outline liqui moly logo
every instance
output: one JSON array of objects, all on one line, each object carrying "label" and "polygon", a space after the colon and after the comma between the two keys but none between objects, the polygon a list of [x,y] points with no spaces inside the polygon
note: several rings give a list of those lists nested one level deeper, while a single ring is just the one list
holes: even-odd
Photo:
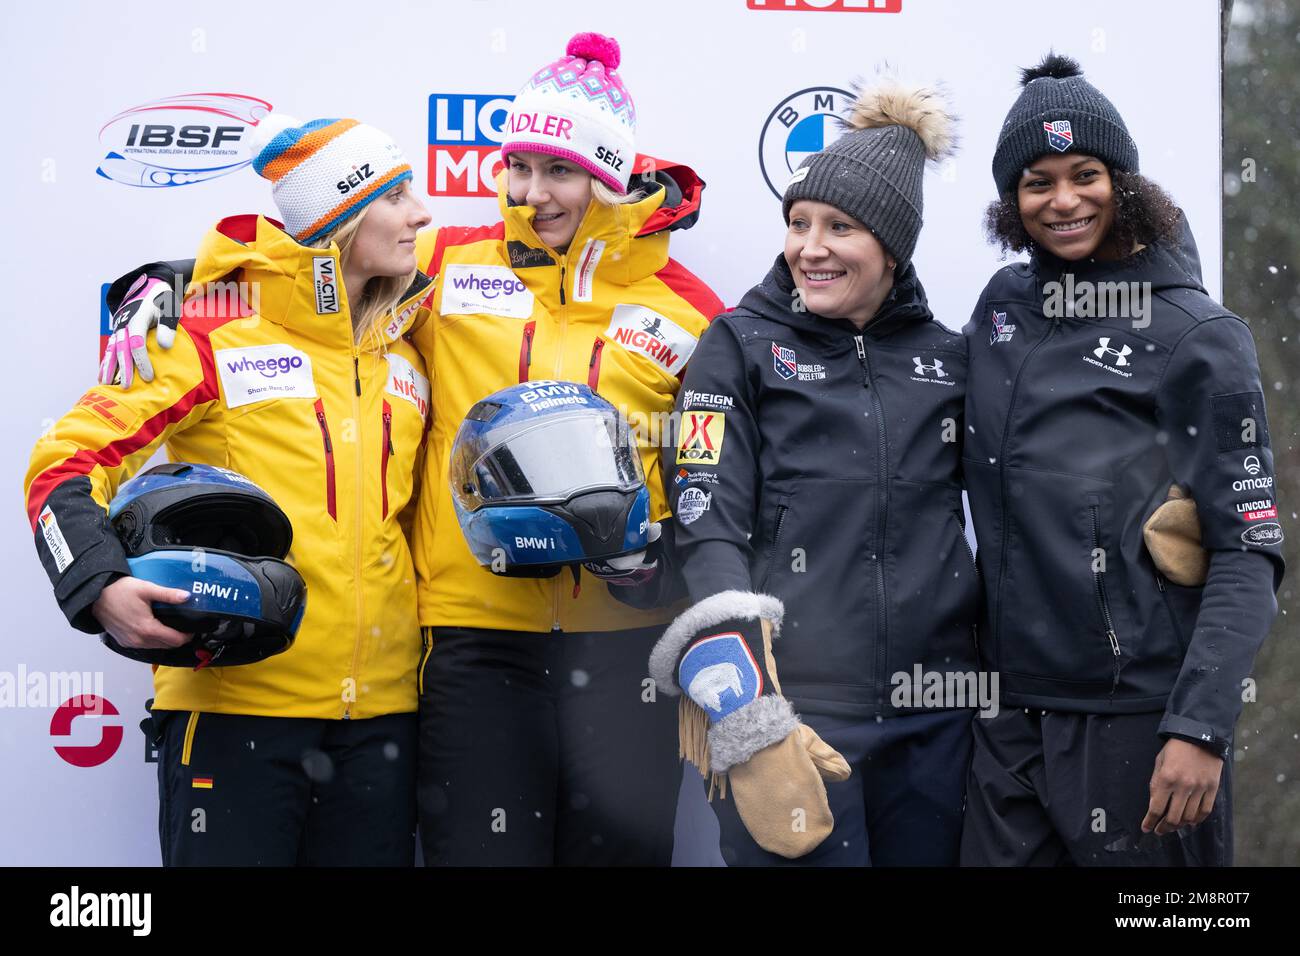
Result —
[{"label": "liqui moly logo", "polygon": [[428,193],[433,196],[494,197],[496,193],[495,178],[502,165],[499,148],[505,137],[505,127],[513,96],[492,94],[444,94],[430,94],[428,102]]},{"label": "liqui moly logo", "polygon": [[902,13],[902,0],[747,0],[747,9],[763,11],[811,11],[834,12],[890,13]]}]

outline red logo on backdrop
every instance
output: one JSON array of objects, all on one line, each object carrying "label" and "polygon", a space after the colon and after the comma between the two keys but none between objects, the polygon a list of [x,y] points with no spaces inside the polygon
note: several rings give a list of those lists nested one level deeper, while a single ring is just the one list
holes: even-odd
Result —
[{"label": "red logo on backdrop", "polygon": [[747,0],[747,8],[753,10],[782,10],[805,11],[852,12],[902,13],[902,0]]},{"label": "red logo on backdrop", "polygon": [[499,149],[504,139],[504,126],[513,100],[512,96],[488,94],[430,94],[428,105],[428,194],[434,196],[475,197],[496,197],[495,177],[502,165]]},{"label": "red logo on backdrop", "polygon": [[[86,768],[103,764],[115,754],[123,739],[123,726],[116,724],[101,725],[101,737],[97,744],[76,746],[68,745],[54,747],[55,752],[64,760],[74,766]],[[52,737],[66,737],[70,735],[72,722],[78,717],[87,716],[97,718],[105,715],[116,716],[119,712],[109,700],[93,694],[70,698],[58,707],[51,718],[50,733]]]}]

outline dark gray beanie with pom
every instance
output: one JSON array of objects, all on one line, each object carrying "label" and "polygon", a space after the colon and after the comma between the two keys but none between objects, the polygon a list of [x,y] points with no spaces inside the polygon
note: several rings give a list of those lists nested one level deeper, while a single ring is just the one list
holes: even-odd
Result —
[{"label": "dark gray beanie with pom", "polygon": [[1006,117],[997,142],[992,169],[999,196],[1013,192],[1024,169],[1044,154],[1069,153],[1094,156],[1116,171],[1137,172],[1139,168],[1138,150],[1119,112],[1104,95],[1084,79],[1079,63],[1068,57],[1049,53],[1038,66],[1021,70],[1022,92]]}]

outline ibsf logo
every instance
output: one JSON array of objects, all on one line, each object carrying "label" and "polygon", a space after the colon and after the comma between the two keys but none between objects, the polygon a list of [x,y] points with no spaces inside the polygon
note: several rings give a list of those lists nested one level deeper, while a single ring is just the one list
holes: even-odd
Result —
[{"label": "ibsf logo", "polygon": [[167,97],[136,106],[114,116],[100,129],[99,138],[108,151],[96,170],[98,175],[115,182],[138,187],[173,187],[211,180],[236,171],[252,162],[248,133],[273,109],[269,102],[242,94],[204,93]]},{"label": "ibsf logo", "polygon": [[747,9],[774,11],[787,10],[798,11],[855,12],[902,13],[902,0],[747,0]]},{"label": "ibsf logo", "polygon": [[[87,768],[98,766],[108,761],[116,752],[123,740],[124,732],[121,724],[102,724],[99,742],[87,745],[66,745],[54,747],[56,754],[66,762],[76,767]],[[79,697],[73,697],[64,702],[55,710],[50,723],[50,736],[55,737],[69,737],[72,733],[72,724],[77,717],[98,718],[105,716],[116,716],[120,713],[111,702],[99,695],[87,694]]]},{"label": "ibsf logo", "polygon": [[837,139],[841,132],[837,124],[840,110],[853,101],[853,95],[841,89],[828,87],[815,87],[802,90],[785,98],[772,110],[764,124],[760,137],[759,149],[761,170],[768,187],[777,198],[781,198],[791,177],[805,158],[824,149]]},{"label": "ibsf logo", "polygon": [[428,194],[434,196],[475,197],[496,195],[494,177],[502,166],[499,150],[513,97],[489,94],[430,94],[428,110]]}]

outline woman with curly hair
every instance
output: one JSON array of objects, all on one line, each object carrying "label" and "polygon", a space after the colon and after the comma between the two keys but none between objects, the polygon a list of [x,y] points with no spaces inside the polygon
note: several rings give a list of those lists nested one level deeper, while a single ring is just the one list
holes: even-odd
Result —
[{"label": "woman with curly hair", "polygon": [[1001,713],[977,722],[963,838],[963,865],[1224,865],[1231,862],[1231,735],[1242,705],[1241,688],[1276,612],[1275,592],[1283,571],[1269,436],[1254,344],[1246,324],[1205,293],[1187,223],[1171,198],[1138,172],[1138,149],[1117,110],[1067,57],[1051,55],[1022,75],[1023,90],[1003,124],[992,165],[1000,197],[987,212],[990,239],[1030,259],[1001,269],[985,287],[965,332],[969,353],[963,465],[979,544],[986,600],[981,663],[1000,674]]}]

